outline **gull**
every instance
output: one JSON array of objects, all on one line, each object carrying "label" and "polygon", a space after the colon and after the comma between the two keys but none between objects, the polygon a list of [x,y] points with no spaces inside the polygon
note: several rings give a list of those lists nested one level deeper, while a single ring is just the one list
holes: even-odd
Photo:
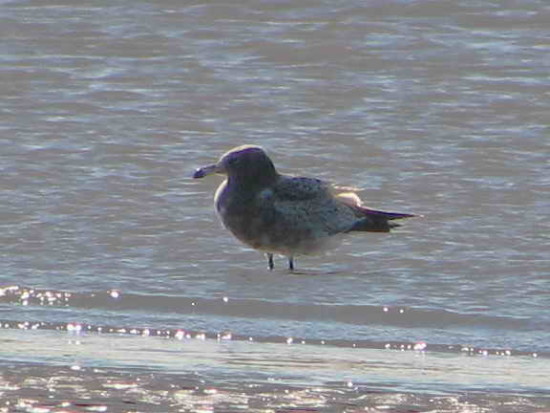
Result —
[{"label": "gull", "polygon": [[340,188],[320,179],[279,174],[270,158],[261,147],[253,145],[243,145],[234,148],[222,155],[217,163],[197,169],[192,178],[201,178],[214,174],[226,175],[226,179],[220,185],[215,193],[214,202],[218,214],[224,226],[241,242],[266,254],[269,269],[273,271],[274,265],[273,254],[279,254],[287,257],[290,272],[295,270],[294,257],[301,255],[308,255],[322,252],[335,246],[334,241],[351,232],[389,232],[391,228],[398,226],[393,220],[418,216],[414,214],[387,212],[365,207],[357,194],[348,188]]}]

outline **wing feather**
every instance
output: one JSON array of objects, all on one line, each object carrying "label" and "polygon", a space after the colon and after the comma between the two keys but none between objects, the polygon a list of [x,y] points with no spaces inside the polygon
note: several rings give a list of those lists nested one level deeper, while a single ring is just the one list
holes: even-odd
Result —
[{"label": "wing feather", "polygon": [[272,188],[275,196],[281,201],[304,201],[327,196],[330,192],[330,184],[319,179],[300,177],[281,176],[277,183]]}]

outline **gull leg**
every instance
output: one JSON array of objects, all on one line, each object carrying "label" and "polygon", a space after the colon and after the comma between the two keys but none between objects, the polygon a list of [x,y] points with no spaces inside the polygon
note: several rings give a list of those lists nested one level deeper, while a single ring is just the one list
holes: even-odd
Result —
[{"label": "gull leg", "polygon": [[268,253],[266,254],[268,261],[268,268],[269,270],[273,270],[274,268],[273,255],[272,253]]},{"label": "gull leg", "polygon": [[288,258],[289,268],[290,271],[294,271],[294,258],[293,256],[289,256]]}]

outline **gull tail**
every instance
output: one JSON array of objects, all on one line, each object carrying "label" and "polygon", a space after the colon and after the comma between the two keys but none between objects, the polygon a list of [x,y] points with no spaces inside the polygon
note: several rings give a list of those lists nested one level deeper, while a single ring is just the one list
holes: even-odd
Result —
[{"label": "gull tail", "polygon": [[384,232],[389,232],[393,228],[400,226],[399,224],[389,221],[400,219],[415,217],[421,217],[421,215],[406,213],[400,213],[377,210],[372,209],[361,206],[356,207],[356,209],[362,216],[353,226],[350,231]]}]

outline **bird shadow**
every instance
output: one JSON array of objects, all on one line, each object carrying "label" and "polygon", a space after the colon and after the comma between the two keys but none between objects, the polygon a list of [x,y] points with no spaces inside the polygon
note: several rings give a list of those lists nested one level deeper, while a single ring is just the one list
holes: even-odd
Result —
[{"label": "bird shadow", "polygon": [[343,265],[331,265],[329,266],[324,266],[316,268],[295,268],[294,270],[286,269],[276,269],[272,271],[283,275],[294,276],[324,276],[339,275],[343,276],[353,274],[353,270],[351,266]]},{"label": "bird shadow", "polygon": [[266,269],[250,271],[244,271],[237,275],[240,277],[249,280],[258,280],[258,275],[262,279],[283,279],[287,277],[304,278],[312,277],[335,276],[335,275],[342,276],[351,275],[352,272],[343,268],[321,269],[309,268],[303,268],[291,270],[290,269],[276,268],[272,270],[266,268]]},{"label": "bird shadow", "polygon": [[280,272],[289,276],[318,276],[337,275],[341,275],[345,274],[345,271],[337,270],[332,270],[312,269],[301,269],[297,270],[290,270],[282,271]]}]

